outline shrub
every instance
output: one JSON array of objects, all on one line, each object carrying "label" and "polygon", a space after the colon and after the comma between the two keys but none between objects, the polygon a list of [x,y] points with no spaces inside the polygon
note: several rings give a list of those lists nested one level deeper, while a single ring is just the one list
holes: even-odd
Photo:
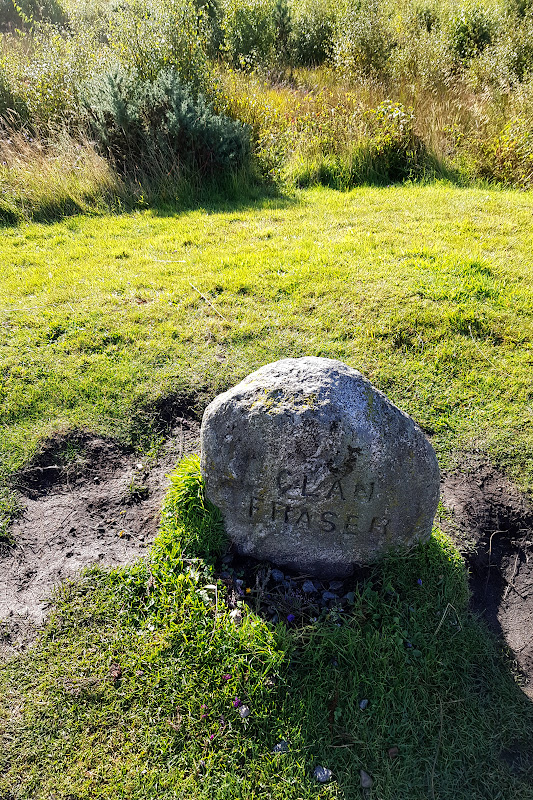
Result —
[{"label": "shrub", "polygon": [[212,78],[206,51],[214,43],[206,42],[205,13],[200,14],[192,0],[123,0],[111,16],[110,44],[124,66],[133,71],[144,80],[154,81],[160,72],[172,68],[183,82],[189,86],[194,94],[207,94],[211,88]]},{"label": "shrub", "polygon": [[448,27],[448,33],[451,50],[458,61],[467,61],[480,54],[493,40],[495,29],[495,24],[493,19],[483,7],[473,4],[464,5],[451,17]]},{"label": "shrub", "polygon": [[515,20],[513,25],[492,45],[487,47],[479,57],[471,62],[470,66],[471,80],[482,88],[486,85],[495,85],[504,89],[516,83],[526,80],[533,71],[533,18],[527,17],[519,22]]},{"label": "shrub", "polygon": [[11,28],[16,28],[31,27],[33,23],[46,22],[59,26],[63,26],[67,24],[68,20],[67,16],[57,0],[12,0],[0,0],[0,29],[5,31]]},{"label": "shrub", "polygon": [[101,152],[113,159],[121,173],[141,173],[148,177],[192,175],[202,177],[218,172],[238,169],[246,163],[249,151],[249,130],[240,123],[215,113],[200,94],[195,99],[174,70],[161,71],[154,81],[142,82],[138,77],[120,70],[102,76],[87,87],[82,101],[89,126]]},{"label": "shrub", "polygon": [[27,110],[21,98],[16,96],[11,87],[8,77],[2,63],[0,61],[0,119],[7,120],[12,124],[18,121],[25,121],[27,117]]},{"label": "shrub", "polygon": [[320,65],[330,57],[332,52],[335,23],[335,16],[332,8],[322,0],[293,0],[291,8],[292,18],[292,27],[290,44],[293,63],[304,66],[313,66]]},{"label": "shrub", "polygon": [[470,146],[474,156],[477,173],[482,177],[509,185],[526,189],[533,188],[533,129],[530,121],[525,117],[516,117],[508,123],[500,133],[489,142],[484,141],[475,143],[476,147]]},{"label": "shrub", "polygon": [[17,112],[26,118],[30,124],[40,128],[47,126],[55,129],[58,123],[70,122],[77,113],[79,87],[92,72],[100,56],[89,33],[74,36],[69,32],[61,32],[52,26],[43,24],[29,36],[9,38],[5,46],[6,54],[2,62],[4,73],[17,102]]},{"label": "shrub", "polygon": [[292,28],[292,20],[287,0],[276,0],[274,8],[275,49],[276,56],[278,60],[285,64],[289,61],[289,44]]},{"label": "shrub", "polygon": [[417,6],[414,10],[414,19],[418,28],[427,32],[430,33],[440,29],[441,23],[439,14],[435,6],[426,4]]},{"label": "shrub", "polygon": [[340,17],[334,48],[334,59],[337,67],[350,73],[366,76],[387,73],[389,55],[394,45],[392,32],[377,0],[363,0],[359,5],[349,5],[344,14]]},{"label": "shrub", "polygon": [[222,14],[219,5],[218,0],[194,0],[194,4],[196,9],[198,20],[198,28],[203,45],[207,54],[211,58],[216,58],[223,43]]},{"label": "shrub", "polygon": [[413,111],[390,101],[385,101],[373,109],[366,111],[359,119],[345,120],[344,137],[332,127],[328,136],[313,135],[312,127],[303,133],[299,143],[283,171],[283,177],[299,186],[323,184],[340,189],[346,189],[356,185],[368,183],[384,184],[417,177],[427,168],[429,161],[425,146],[413,130]]},{"label": "shrub", "polygon": [[365,145],[367,156],[372,163],[377,176],[389,183],[415,177],[421,173],[427,164],[427,155],[425,146],[414,130],[414,115],[412,109],[407,109],[401,104],[387,100],[366,113],[368,131]]},{"label": "shrub", "polygon": [[401,41],[391,54],[389,61],[391,76],[402,83],[415,81],[420,87],[442,87],[448,84],[454,70],[454,62],[448,46],[448,40],[444,32],[438,28],[429,32],[424,28],[416,30],[409,30]]},{"label": "shrub", "polygon": [[276,28],[275,23],[276,17],[274,0],[226,0],[223,8],[224,14],[223,26],[225,39],[224,46],[228,60],[236,67],[252,67],[270,62],[275,52],[276,36]]}]

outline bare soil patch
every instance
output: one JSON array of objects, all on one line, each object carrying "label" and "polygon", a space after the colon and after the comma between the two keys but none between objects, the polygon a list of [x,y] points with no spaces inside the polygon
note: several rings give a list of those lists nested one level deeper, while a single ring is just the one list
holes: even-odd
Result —
[{"label": "bare soil patch", "polygon": [[[73,578],[89,565],[115,566],[129,563],[145,555],[156,534],[162,501],[169,483],[168,475],[182,456],[199,450],[199,422],[181,415],[169,427],[170,434],[156,458],[143,459],[111,440],[81,431],[48,439],[31,463],[17,476],[16,486],[23,510],[12,527],[13,543],[0,543],[0,658],[29,645],[44,618],[54,586]],[[438,521],[460,547],[469,567],[473,609],[509,647],[523,680],[524,691],[533,699],[533,508],[526,498],[508,479],[483,460],[464,455],[459,468],[443,475],[441,496],[445,510]],[[319,582],[304,587],[306,576],[287,573],[281,576],[267,566],[246,563],[228,553],[220,571],[234,601],[244,593],[242,586],[254,586],[253,601],[273,621],[293,614],[297,621],[318,616],[335,605],[347,605],[346,596],[358,574],[347,581]]]},{"label": "bare soil patch", "polygon": [[146,553],[156,534],[162,501],[169,483],[168,475],[182,456],[198,450],[199,423],[184,417],[175,421],[170,436],[156,458],[141,458],[112,440],[81,431],[54,437],[44,443],[37,455],[17,477],[15,487],[18,491],[22,510],[11,530],[13,542],[0,543],[0,645],[0,655],[22,648],[34,637],[47,612],[50,596],[55,586],[76,576],[84,568],[94,564],[114,566],[130,563]]},{"label": "bare soil patch", "polygon": [[523,679],[523,690],[533,700],[533,508],[525,496],[503,475],[483,460],[465,456],[462,460],[461,468],[444,475],[441,490],[441,498],[448,513],[440,519],[440,524],[452,537],[464,555],[468,566],[473,609],[485,620],[490,629],[506,643],[515,659],[517,668]]}]

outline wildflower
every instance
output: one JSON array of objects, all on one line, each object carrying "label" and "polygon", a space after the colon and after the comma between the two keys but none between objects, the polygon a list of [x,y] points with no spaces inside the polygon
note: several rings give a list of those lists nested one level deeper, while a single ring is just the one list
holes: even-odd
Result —
[{"label": "wildflower", "polygon": [[241,704],[241,700],[237,697],[236,696],[233,702],[233,707],[238,709]]},{"label": "wildflower", "polygon": [[419,578],[417,580],[417,584],[420,588],[422,585],[422,580],[423,579]]},{"label": "wildflower", "polygon": [[222,677],[223,680],[225,681],[229,681],[231,679],[232,675],[230,674],[224,674]]},{"label": "wildflower", "polygon": [[294,614],[291,613],[287,615],[287,622],[289,623],[293,623],[295,620],[296,619]]}]

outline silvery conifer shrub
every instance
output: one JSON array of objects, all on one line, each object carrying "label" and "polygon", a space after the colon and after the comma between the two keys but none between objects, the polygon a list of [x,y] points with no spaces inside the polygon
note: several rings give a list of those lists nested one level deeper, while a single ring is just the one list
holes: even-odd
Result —
[{"label": "silvery conifer shrub", "polygon": [[100,152],[111,159],[122,174],[140,173],[150,176],[161,174],[203,177],[222,172],[235,171],[246,165],[250,151],[250,136],[248,127],[223,115],[217,114],[201,94],[194,97],[173,70],[164,70],[152,81],[141,81],[132,73],[116,68],[113,72],[100,76],[85,87],[82,98],[83,116]]}]

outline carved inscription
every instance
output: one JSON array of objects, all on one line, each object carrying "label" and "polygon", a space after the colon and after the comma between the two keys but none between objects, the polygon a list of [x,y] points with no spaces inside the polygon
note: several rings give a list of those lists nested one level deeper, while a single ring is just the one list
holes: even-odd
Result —
[{"label": "carved inscription", "polygon": [[[317,530],[323,533],[354,535],[361,533],[359,514],[353,510],[353,501],[362,508],[372,500],[375,488],[374,482],[355,481],[347,477],[341,478],[331,475],[314,482],[310,475],[296,476],[290,469],[279,470],[276,480],[277,498],[262,498],[252,493],[249,498],[248,515],[251,521],[269,520],[281,525],[290,524],[296,528]],[[386,521],[372,519],[369,532],[375,534],[386,533]],[[343,509],[343,504],[352,509],[349,513]],[[323,509],[324,503],[332,506],[326,510]]]}]

